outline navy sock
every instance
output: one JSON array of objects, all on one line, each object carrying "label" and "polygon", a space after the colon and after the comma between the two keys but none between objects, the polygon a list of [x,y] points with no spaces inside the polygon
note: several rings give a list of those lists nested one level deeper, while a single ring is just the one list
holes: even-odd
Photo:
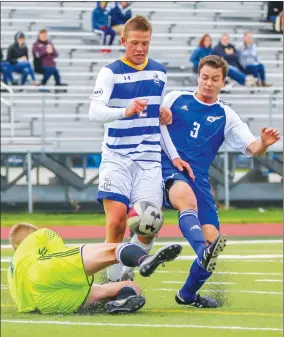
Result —
[{"label": "navy sock", "polygon": [[179,226],[181,231],[183,235],[187,240],[190,244],[196,253],[199,259],[202,259],[202,255],[206,247],[205,242],[205,240],[198,217],[197,212],[192,209],[190,210],[185,210],[181,212],[179,212]]},{"label": "navy sock", "polygon": [[117,260],[124,265],[128,267],[135,267],[140,265],[148,256],[148,254],[140,247],[131,243],[124,243],[117,247],[116,254]]},{"label": "navy sock", "polygon": [[117,294],[115,298],[115,300],[120,300],[128,298],[129,296],[138,295],[136,291],[133,287],[127,286],[123,287],[122,287]]},{"label": "navy sock", "polygon": [[196,293],[203,285],[212,274],[212,272],[207,272],[204,268],[200,266],[197,259],[195,259],[190,269],[190,272],[188,277],[184,285],[180,291],[182,297],[187,303],[193,302],[196,296]]}]

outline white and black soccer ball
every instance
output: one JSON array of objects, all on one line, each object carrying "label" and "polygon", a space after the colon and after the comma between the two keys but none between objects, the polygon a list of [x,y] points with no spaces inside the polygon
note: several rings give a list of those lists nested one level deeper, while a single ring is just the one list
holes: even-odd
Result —
[{"label": "white and black soccer ball", "polygon": [[145,201],[140,202],[136,202],[131,208],[128,213],[127,220],[127,224],[133,232],[139,235],[145,236],[149,236],[157,234],[163,225],[164,219],[162,212],[152,203]]}]

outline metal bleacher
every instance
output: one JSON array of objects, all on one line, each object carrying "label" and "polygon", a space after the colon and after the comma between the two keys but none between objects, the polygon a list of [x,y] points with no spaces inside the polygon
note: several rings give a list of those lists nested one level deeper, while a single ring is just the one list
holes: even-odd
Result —
[{"label": "metal bleacher", "polygon": [[[97,74],[102,66],[123,55],[123,50],[117,38],[110,54],[102,54],[98,36],[91,31],[91,20],[92,4],[88,2],[75,2],[42,2],[39,7],[32,2],[1,2],[1,46],[5,55],[8,45],[12,43],[16,31],[24,31],[30,55],[32,46],[40,29],[46,27],[53,42],[59,53],[57,64],[64,82],[68,83],[67,92],[57,92],[52,79],[45,88],[45,92],[30,85],[13,87],[13,92],[1,93],[1,136],[2,150],[23,148],[35,150],[40,149],[68,149],[99,151],[103,133],[103,125],[88,121],[89,97],[92,92]],[[273,33],[271,24],[264,21],[267,11],[265,2],[147,2],[147,7],[141,2],[132,2],[132,14],[142,14],[149,17],[153,26],[153,32],[150,56],[164,63],[168,71],[168,91],[179,89],[193,89],[196,83],[196,77],[189,62],[189,56],[203,34],[207,32],[212,36],[214,46],[218,41],[221,33],[226,32],[230,34],[232,42],[238,46],[241,42],[245,31],[252,31],[258,46],[260,58],[266,67],[267,82],[274,84],[272,88],[246,88],[236,85],[223,93],[221,97],[237,111],[242,118],[248,122],[253,132],[258,135],[261,127],[267,125],[279,128],[283,135],[283,107],[282,103],[283,89],[283,53],[282,48],[283,36]]]}]

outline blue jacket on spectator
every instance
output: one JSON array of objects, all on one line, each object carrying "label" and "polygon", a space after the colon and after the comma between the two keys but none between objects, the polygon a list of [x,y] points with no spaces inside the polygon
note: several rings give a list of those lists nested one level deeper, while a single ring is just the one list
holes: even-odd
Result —
[{"label": "blue jacket on spectator", "polygon": [[[214,55],[217,55],[224,58],[228,63],[229,65],[237,68],[241,70],[242,70],[242,67],[239,62],[239,53],[235,47],[235,46],[229,43],[227,46],[225,46],[220,43],[218,45],[214,47],[213,52]],[[233,54],[231,54],[226,51],[231,49],[235,50]]]},{"label": "blue jacket on spectator", "polygon": [[97,2],[97,8],[93,10],[92,17],[92,26],[93,30],[96,29],[101,29],[101,26],[109,26],[109,22],[108,18],[109,16],[109,12],[106,8],[102,9],[100,6],[100,2]]},{"label": "blue jacket on spectator", "polygon": [[111,9],[110,13],[111,19],[111,27],[117,25],[125,24],[132,16],[130,6],[128,6],[124,8],[119,4],[116,2],[115,6]]},{"label": "blue jacket on spectator", "polygon": [[190,62],[194,63],[193,64],[193,68],[194,72],[198,73],[198,69],[199,61],[203,58],[209,55],[212,55],[213,49],[211,48],[207,48],[198,46],[194,51],[193,51],[190,57]]}]

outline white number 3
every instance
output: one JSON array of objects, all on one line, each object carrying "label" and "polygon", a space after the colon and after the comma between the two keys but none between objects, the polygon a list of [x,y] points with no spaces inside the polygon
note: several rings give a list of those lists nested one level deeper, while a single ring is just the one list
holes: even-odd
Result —
[{"label": "white number 3", "polygon": [[194,138],[197,138],[199,129],[200,129],[200,124],[196,122],[193,123],[194,128],[193,129],[190,133],[190,136]]}]

